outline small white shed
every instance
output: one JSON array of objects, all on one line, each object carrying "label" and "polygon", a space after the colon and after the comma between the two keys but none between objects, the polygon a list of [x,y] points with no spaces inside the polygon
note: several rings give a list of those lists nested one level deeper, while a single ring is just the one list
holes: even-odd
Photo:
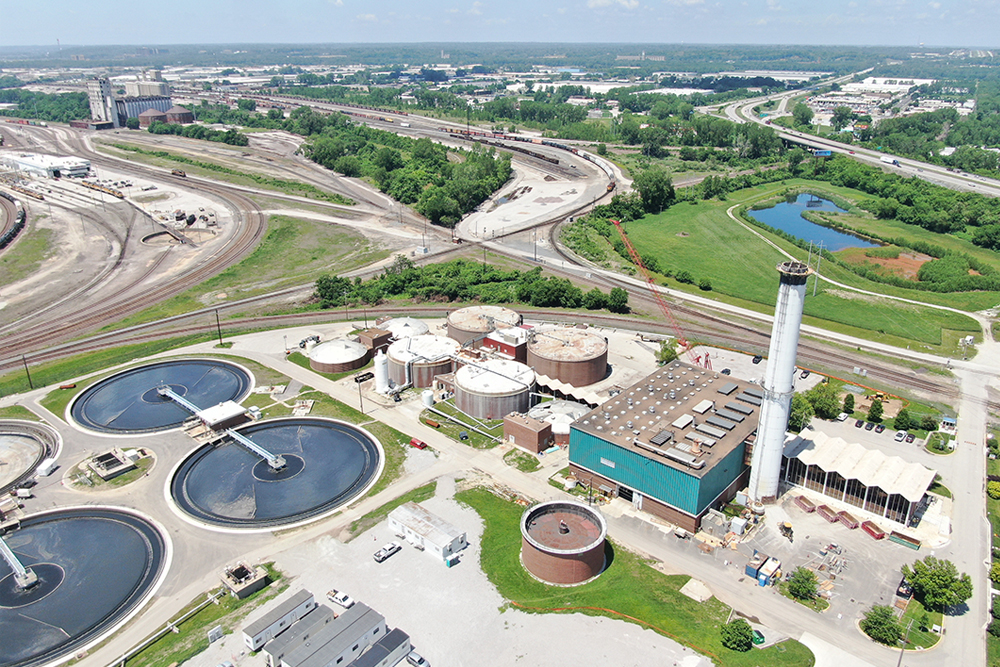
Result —
[{"label": "small white shed", "polygon": [[391,511],[388,518],[389,529],[412,545],[436,556],[443,560],[467,547],[466,533],[439,517],[431,513],[416,503],[409,502]]}]

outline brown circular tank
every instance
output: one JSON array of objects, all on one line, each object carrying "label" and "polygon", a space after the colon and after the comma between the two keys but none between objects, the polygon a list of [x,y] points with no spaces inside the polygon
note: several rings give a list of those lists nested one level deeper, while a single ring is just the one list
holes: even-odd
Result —
[{"label": "brown circular tank", "polygon": [[608,344],[604,337],[583,330],[568,328],[558,328],[532,332],[527,348],[527,363],[539,374],[576,387],[582,387],[596,383],[603,379],[607,373]]},{"label": "brown circular tank", "polygon": [[396,385],[402,385],[409,381],[417,388],[432,387],[435,376],[451,373],[454,367],[453,357],[458,354],[460,347],[457,342],[446,337],[430,334],[425,334],[403,338],[391,344],[387,351],[389,376]]},{"label": "brown circular tank", "polygon": [[607,527],[603,516],[596,510],[580,502],[568,500],[557,500],[538,504],[525,510],[521,519],[522,544],[521,559],[524,566],[533,576],[545,582],[558,585],[576,585],[584,583],[600,575],[605,566],[605,542]]},{"label": "brown circular tank", "polygon": [[370,360],[370,350],[363,345],[353,341],[338,339],[334,339],[316,345],[309,352],[310,366],[313,370],[324,373],[340,373],[355,370],[362,367]]},{"label": "brown circular tank", "polygon": [[483,306],[472,306],[456,310],[449,314],[447,321],[448,336],[462,344],[474,339],[479,338],[496,329],[520,325],[522,321],[521,315],[510,309],[498,306],[485,305]]}]

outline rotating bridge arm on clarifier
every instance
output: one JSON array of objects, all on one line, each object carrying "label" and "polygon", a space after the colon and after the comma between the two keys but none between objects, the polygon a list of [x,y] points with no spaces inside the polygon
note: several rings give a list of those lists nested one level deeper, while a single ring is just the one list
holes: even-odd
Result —
[{"label": "rotating bridge arm on clarifier", "polygon": [[14,579],[18,588],[23,590],[32,587],[38,580],[34,572],[29,568],[24,567],[14,553],[0,535],[0,554],[14,573]]},{"label": "rotating bridge arm on clarifier", "polygon": [[[262,459],[266,460],[268,464],[272,469],[279,470],[285,467],[285,460],[279,455],[275,455],[253,442],[244,436],[231,429],[227,429],[226,433],[236,441],[244,446]],[[159,395],[164,397],[169,398],[193,414],[199,414],[200,408],[185,399],[173,391],[169,386],[164,385],[156,388]]]}]

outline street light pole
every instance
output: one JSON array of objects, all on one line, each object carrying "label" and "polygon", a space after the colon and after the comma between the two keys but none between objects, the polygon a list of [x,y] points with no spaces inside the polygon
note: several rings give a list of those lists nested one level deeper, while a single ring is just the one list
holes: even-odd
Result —
[{"label": "street light pole", "polygon": [[22,354],[22,363],[23,363],[30,389],[33,390],[33,384],[31,378],[30,373],[26,359],[24,354]]},{"label": "street light pole", "polygon": [[359,402],[360,410],[362,414],[365,414],[363,404],[363,399],[361,383],[356,383],[358,387],[359,395]]},{"label": "street light pole", "polygon": [[223,340],[221,330],[221,326],[218,309],[215,309],[215,314],[217,325],[217,329],[220,347],[223,343]]}]

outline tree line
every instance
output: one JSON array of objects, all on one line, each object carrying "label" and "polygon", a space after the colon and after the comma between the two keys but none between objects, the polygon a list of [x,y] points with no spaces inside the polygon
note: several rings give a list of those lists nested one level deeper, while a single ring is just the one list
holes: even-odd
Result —
[{"label": "tree line", "polygon": [[537,267],[528,271],[506,270],[494,266],[461,259],[448,262],[417,266],[400,254],[382,274],[367,280],[345,278],[334,275],[321,276],[316,282],[315,297],[323,308],[339,307],[348,304],[376,305],[390,300],[403,298],[423,302],[478,302],[486,304],[521,303],[537,307],[598,310],[606,309],[618,313],[630,313],[627,290],[615,287],[607,294],[595,288],[585,293],[566,279],[542,276],[541,268]]}]

